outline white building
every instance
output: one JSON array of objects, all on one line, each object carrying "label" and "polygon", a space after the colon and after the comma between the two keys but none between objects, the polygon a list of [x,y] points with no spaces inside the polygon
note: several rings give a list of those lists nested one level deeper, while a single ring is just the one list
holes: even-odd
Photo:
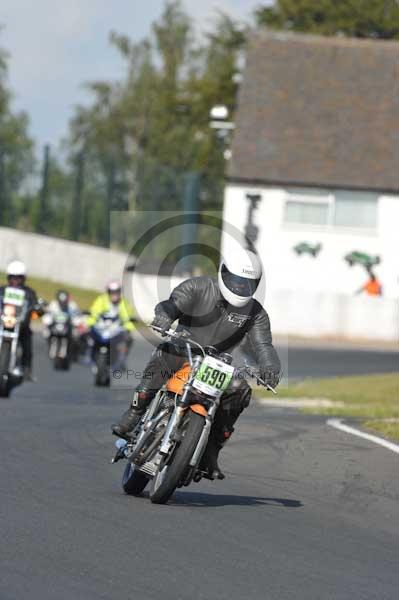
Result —
[{"label": "white building", "polygon": [[[336,319],[302,329],[294,318],[291,326],[284,326],[277,314],[278,329],[290,333],[317,334],[398,339],[397,300],[399,296],[399,75],[399,43],[270,33],[255,32],[250,41],[236,118],[236,127],[225,195],[224,219],[244,231],[248,221],[249,195],[260,196],[252,215],[253,224],[258,228],[256,246],[264,262],[267,274],[268,298],[276,313],[282,302],[288,303],[292,315],[294,301],[311,311],[327,301],[329,314],[335,311]],[[350,267],[343,257],[356,250],[380,258],[381,262],[374,270],[383,285],[384,298],[354,299],[354,293],[368,278],[362,266]],[[372,335],[371,327],[361,320],[355,328],[353,314],[361,314],[365,318],[380,316],[385,334]],[[322,246],[316,258],[306,253],[299,255],[293,250],[300,243]],[[348,319],[353,325],[343,325]]]}]

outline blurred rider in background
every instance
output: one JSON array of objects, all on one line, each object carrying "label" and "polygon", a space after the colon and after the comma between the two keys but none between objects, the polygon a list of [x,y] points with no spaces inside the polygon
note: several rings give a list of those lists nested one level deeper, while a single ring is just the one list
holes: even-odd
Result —
[{"label": "blurred rider in background", "polygon": [[93,303],[90,309],[90,314],[87,320],[88,327],[93,327],[101,316],[105,314],[119,319],[120,324],[124,330],[124,341],[126,345],[126,357],[133,342],[132,334],[134,327],[133,322],[134,314],[132,309],[122,296],[122,286],[120,282],[116,280],[112,280],[107,284],[105,293],[99,295]]},{"label": "blurred rider in background", "polygon": [[61,289],[57,291],[56,296],[50,303],[46,309],[46,313],[43,318],[43,322],[46,327],[43,332],[44,337],[49,340],[51,335],[50,330],[57,317],[61,313],[65,313],[70,317],[72,326],[71,331],[71,339],[73,356],[74,360],[78,360],[79,355],[84,353],[87,345],[86,337],[88,329],[85,318],[76,302],[71,299],[70,293],[67,290]]},{"label": "blurred rider in background", "polygon": [[7,286],[4,286],[0,286],[0,298],[4,295],[5,288],[8,286],[19,288],[24,290],[28,306],[28,310],[24,321],[21,325],[19,341],[22,351],[21,362],[21,366],[25,380],[35,381],[32,374],[32,360],[33,356],[32,347],[32,332],[30,326],[30,321],[33,313],[37,313],[40,317],[44,311],[44,300],[38,300],[36,292],[31,288],[26,285],[27,271],[25,264],[20,261],[12,261],[8,266],[6,271],[7,275]]},{"label": "blurred rider in background", "polygon": [[76,302],[72,300],[68,291],[64,290],[58,290],[56,294],[56,298],[51,301],[47,308],[46,312],[51,315],[55,315],[61,312],[64,312],[73,317],[77,316],[81,314],[81,312]]}]

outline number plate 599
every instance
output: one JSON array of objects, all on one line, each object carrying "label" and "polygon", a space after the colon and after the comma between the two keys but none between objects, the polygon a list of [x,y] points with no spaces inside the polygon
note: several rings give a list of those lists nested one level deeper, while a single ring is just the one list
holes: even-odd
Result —
[{"label": "number plate 599", "polygon": [[206,356],[197,373],[193,382],[193,387],[207,395],[217,398],[221,396],[225,392],[229,385],[233,376],[234,371],[234,367],[223,362],[213,357]]}]

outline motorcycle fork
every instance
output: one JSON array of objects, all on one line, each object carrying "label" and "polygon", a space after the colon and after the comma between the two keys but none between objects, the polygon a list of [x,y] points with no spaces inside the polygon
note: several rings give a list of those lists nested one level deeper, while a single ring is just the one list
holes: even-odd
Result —
[{"label": "motorcycle fork", "polygon": [[191,390],[193,381],[196,375],[198,369],[202,361],[199,357],[195,357],[192,363],[192,368],[188,382],[184,385],[182,397],[178,402],[170,419],[165,432],[159,452],[162,455],[166,456],[170,451],[174,442],[174,438],[183,417],[186,413],[187,409],[189,406],[189,394]]},{"label": "motorcycle fork", "polygon": [[18,323],[14,331],[14,336],[12,340],[11,347],[11,352],[9,369],[11,373],[12,372],[16,366],[17,358],[17,354],[20,328]]},{"label": "motorcycle fork", "polygon": [[51,336],[50,339],[49,352],[49,356],[50,360],[54,360],[56,358],[58,346],[58,340],[55,336]]},{"label": "motorcycle fork", "polygon": [[67,337],[63,337],[60,341],[59,346],[59,357],[63,359],[65,359],[67,356],[68,352],[68,348],[69,340]]},{"label": "motorcycle fork", "polygon": [[190,467],[196,468],[200,461],[207,445],[210,433],[216,412],[219,406],[220,402],[218,399],[216,402],[215,400],[209,409],[207,415],[205,418],[205,425],[202,432],[196,448],[194,452],[190,461]]}]

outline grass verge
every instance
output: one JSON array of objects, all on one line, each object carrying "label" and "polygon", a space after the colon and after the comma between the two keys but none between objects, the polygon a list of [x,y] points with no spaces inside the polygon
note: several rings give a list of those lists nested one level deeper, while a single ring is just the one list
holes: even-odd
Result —
[{"label": "grass verge", "polygon": [[337,406],[305,408],[306,412],[331,416],[354,417],[360,418],[363,427],[395,440],[399,440],[399,373],[390,374],[335,378],[306,381],[287,387],[278,388],[278,395],[282,398],[302,398],[327,399],[333,402],[337,402]]},{"label": "grass verge", "polygon": [[[63,283],[50,281],[42,278],[28,277],[27,284],[35,290],[38,296],[43,298],[47,301],[51,301],[55,296],[58,289],[67,289],[70,293],[72,298],[79,306],[81,310],[88,310],[90,306],[99,293],[98,291],[91,290],[87,290],[72,286]],[[6,282],[6,276],[4,273],[0,273],[0,285],[4,285]]]}]

